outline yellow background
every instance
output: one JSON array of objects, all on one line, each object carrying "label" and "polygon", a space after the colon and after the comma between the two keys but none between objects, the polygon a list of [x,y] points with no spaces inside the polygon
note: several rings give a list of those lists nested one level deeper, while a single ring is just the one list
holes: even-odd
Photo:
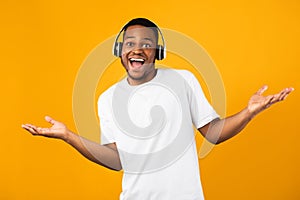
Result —
[{"label": "yellow background", "polygon": [[[160,27],[176,30],[191,37],[204,47],[214,60],[222,76],[226,90],[227,106],[227,115],[233,114],[246,106],[249,97],[263,84],[268,84],[270,88],[267,93],[274,93],[287,86],[295,86],[295,91],[284,103],[280,103],[256,117],[240,135],[214,148],[208,156],[200,160],[203,188],[207,200],[230,199],[300,199],[300,179],[299,110],[299,74],[300,62],[299,58],[300,48],[300,2],[295,0],[241,1],[193,1],[187,0],[177,3],[173,0],[161,1],[82,1],[30,1],[1,1],[0,10],[1,30],[0,34],[1,50],[0,54],[1,70],[1,144],[0,199],[34,200],[43,199],[117,199],[121,189],[121,173],[108,170],[86,160],[71,147],[57,140],[32,136],[20,128],[22,123],[33,123],[43,126],[49,125],[42,118],[47,114],[66,123],[70,129],[75,130],[72,109],[72,92],[76,75],[82,62],[94,47],[117,32],[130,19],[136,17],[146,17],[157,23]],[[167,63],[177,65],[176,61],[171,55]],[[116,71],[111,74],[113,81],[120,72]],[[199,135],[196,140],[201,141]]]}]

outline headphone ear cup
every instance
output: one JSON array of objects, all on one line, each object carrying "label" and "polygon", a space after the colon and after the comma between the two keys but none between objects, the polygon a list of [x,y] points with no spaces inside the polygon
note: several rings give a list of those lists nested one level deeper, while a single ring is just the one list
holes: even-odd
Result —
[{"label": "headphone ear cup", "polygon": [[122,48],[123,44],[122,42],[116,42],[114,46],[114,55],[118,57],[121,57],[122,52]]},{"label": "headphone ear cup", "polygon": [[157,45],[156,52],[156,58],[157,60],[161,60],[164,59],[165,55],[165,50],[163,46],[161,45]]}]

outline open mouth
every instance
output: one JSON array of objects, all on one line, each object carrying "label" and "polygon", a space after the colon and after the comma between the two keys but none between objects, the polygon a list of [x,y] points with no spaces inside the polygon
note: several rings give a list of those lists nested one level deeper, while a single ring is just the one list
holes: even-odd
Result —
[{"label": "open mouth", "polygon": [[137,68],[141,67],[145,62],[145,60],[141,58],[130,58],[129,60],[132,67]]}]

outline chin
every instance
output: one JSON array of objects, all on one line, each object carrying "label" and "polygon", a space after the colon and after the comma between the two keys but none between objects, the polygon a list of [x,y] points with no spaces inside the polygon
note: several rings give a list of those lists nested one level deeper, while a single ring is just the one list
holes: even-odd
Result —
[{"label": "chin", "polygon": [[143,79],[144,78],[144,74],[137,73],[128,71],[128,76],[133,80],[134,80],[138,81]]}]

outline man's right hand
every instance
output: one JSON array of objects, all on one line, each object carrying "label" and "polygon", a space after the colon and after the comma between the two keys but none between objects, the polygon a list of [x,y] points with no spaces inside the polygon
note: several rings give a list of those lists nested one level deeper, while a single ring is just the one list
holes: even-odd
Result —
[{"label": "man's right hand", "polygon": [[34,125],[30,124],[25,124],[21,126],[33,135],[43,136],[51,138],[57,138],[63,140],[75,148],[79,152],[88,159],[98,164],[113,170],[121,170],[122,168],[118,152],[115,144],[114,143],[107,145],[101,145],[97,143],[84,138],[72,132],[68,129],[66,125],[61,122],[55,120],[48,116],[46,116],[45,119],[48,122],[53,125],[49,128],[38,127]]},{"label": "man's right hand", "polygon": [[55,120],[48,116],[46,116],[45,119],[48,122],[53,125],[49,128],[46,128],[38,127],[34,125],[30,124],[23,124],[22,127],[33,135],[42,136],[61,139],[65,141],[67,141],[68,136],[67,136],[69,131],[66,126],[66,125],[61,122]]}]

